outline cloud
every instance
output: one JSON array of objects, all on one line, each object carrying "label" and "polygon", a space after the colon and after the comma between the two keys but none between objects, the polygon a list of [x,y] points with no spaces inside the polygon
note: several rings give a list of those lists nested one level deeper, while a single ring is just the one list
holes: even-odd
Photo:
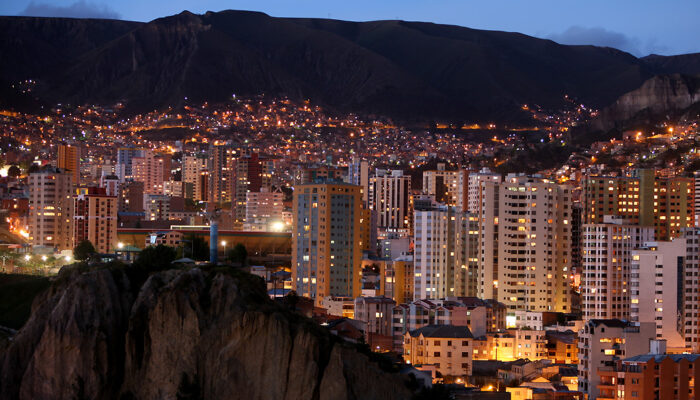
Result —
[{"label": "cloud", "polygon": [[599,27],[589,28],[578,26],[573,26],[561,33],[549,35],[548,38],[561,44],[574,45],[590,45],[610,47],[622,50],[637,55],[642,55],[642,45],[640,40],[636,38],[630,37],[622,33],[607,30]]},{"label": "cloud", "polygon": [[67,6],[59,6],[31,1],[27,6],[20,14],[26,16],[49,17],[87,18],[119,19],[121,15],[107,5],[94,3],[83,0],[79,0]]}]

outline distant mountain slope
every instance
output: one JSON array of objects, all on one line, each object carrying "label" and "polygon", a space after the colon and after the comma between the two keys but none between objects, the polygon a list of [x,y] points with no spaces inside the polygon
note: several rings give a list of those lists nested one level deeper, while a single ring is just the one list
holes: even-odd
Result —
[{"label": "distant mountain slope", "polygon": [[0,18],[0,57],[16,61],[0,65],[0,72],[8,84],[30,78],[39,81],[33,93],[46,102],[107,103],[123,100],[134,110],[181,105],[186,96],[191,101],[223,101],[234,95],[253,95],[263,93],[305,99],[339,110],[382,114],[408,120],[430,119],[485,120],[506,121],[520,118],[519,107],[524,103],[558,107],[566,93],[596,107],[605,107],[621,95],[637,88],[656,73],[666,72],[657,59],[652,63],[615,49],[590,46],[566,46],[516,33],[477,30],[460,27],[417,22],[379,21],[361,23],[332,20],[275,18],[256,12],[225,11],[196,15],[186,12],[144,24],[109,20],[78,20],[14,17]]},{"label": "distant mountain slope", "polygon": [[691,54],[687,54],[671,56],[650,55],[640,59],[655,70],[664,73],[677,73],[693,75],[696,74],[700,74],[700,53],[695,53]]}]

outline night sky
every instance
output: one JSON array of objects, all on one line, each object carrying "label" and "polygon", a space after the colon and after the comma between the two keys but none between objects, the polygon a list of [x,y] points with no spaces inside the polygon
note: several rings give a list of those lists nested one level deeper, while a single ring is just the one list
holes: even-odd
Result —
[{"label": "night sky", "polygon": [[15,15],[114,18],[141,21],[146,21],[188,10],[195,13],[233,9],[261,11],[273,16],[288,17],[317,17],[361,21],[383,19],[397,19],[443,23],[483,29],[521,32],[533,36],[552,39],[564,44],[591,44],[618,48],[639,56],[653,53],[667,55],[700,52],[700,0],[503,0],[355,0],[351,1],[329,0],[254,0],[227,1],[221,0],[127,0],[104,2],[94,1],[55,0],[51,1],[5,0],[0,3],[0,15]]}]

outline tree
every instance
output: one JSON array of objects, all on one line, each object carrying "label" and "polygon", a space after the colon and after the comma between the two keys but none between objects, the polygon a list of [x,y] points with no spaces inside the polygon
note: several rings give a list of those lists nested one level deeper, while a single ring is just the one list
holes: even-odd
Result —
[{"label": "tree", "polygon": [[292,310],[295,310],[298,303],[299,303],[300,299],[300,298],[296,292],[297,291],[291,290],[283,299],[283,303]]},{"label": "tree", "polygon": [[184,242],[182,247],[178,248],[178,257],[188,257],[198,261],[205,261],[209,259],[209,246],[204,238],[192,234],[188,236],[182,241]]},{"label": "tree", "polygon": [[248,254],[246,247],[242,243],[238,243],[227,253],[228,260],[234,263],[238,263],[242,266],[245,266],[247,262]]},{"label": "tree", "polygon": [[83,261],[87,260],[92,255],[96,253],[96,250],[93,245],[89,240],[83,240],[74,248],[73,252],[75,260]]},{"label": "tree", "polygon": [[170,268],[171,264],[176,259],[176,250],[172,247],[161,244],[154,246],[149,246],[142,250],[134,262],[135,266],[151,270],[164,270]]},{"label": "tree", "polygon": [[8,176],[13,177],[15,178],[20,176],[21,174],[21,169],[16,165],[12,165],[8,170]]}]

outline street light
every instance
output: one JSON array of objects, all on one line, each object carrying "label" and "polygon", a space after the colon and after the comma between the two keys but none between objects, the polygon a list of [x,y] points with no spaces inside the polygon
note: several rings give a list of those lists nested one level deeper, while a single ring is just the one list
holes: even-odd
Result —
[{"label": "street light", "polygon": [[223,250],[224,256],[226,253],[226,247],[227,243],[226,240],[222,240],[221,243],[222,247],[223,245]]},{"label": "street light", "polygon": [[117,244],[117,248],[120,250],[124,248],[124,243],[120,242]]}]

